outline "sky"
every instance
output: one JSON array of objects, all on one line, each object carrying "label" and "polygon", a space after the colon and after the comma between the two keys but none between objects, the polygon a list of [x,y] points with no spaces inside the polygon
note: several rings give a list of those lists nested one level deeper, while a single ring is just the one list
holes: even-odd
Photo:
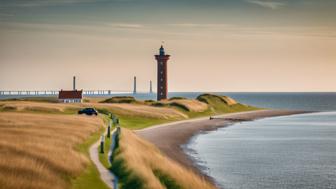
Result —
[{"label": "sky", "polygon": [[0,90],[55,90],[72,88],[72,76],[77,76],[77,88],[82,89],[108,89],[116,91],[132,91],[133,77],[137,75],[138,91],[149,91],[149,81],[153,79],[154,89],[156,88],[156,63],[154,57],[162,43],[167,53],[171,55],[168,65],[169,91],[275,92],[316,92],[321,91],[336,92],[336,0],[330,0],[0,0]]}]

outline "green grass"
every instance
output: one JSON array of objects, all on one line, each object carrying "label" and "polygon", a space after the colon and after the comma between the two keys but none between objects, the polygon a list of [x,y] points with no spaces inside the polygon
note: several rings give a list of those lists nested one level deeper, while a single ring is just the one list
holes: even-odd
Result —
[{"label": "green grass", "polygon": [[100,178],[99,172],[98,171],[95,166],[91,163],[82,174],[82,175],[77,178],[73,181],[73,184],[72,189],[109,189],[109,188]]},{"label": "green grass", "polygon": [[[127,166],[123,160],[114,158],[120,153],[121,153],[118,147],[119,137],[117,135],[116,144],[116,148],[112,157],[112,167],[109,163],[108,154],[111,142],[110,138],[105,137],[104,154],[99,153],[99,161],[107,168],[114,172],[120,179],[119,188],[127,189],[144,188],[143,182],[140,175],[135,174],[126,168]],[[214,96],[206,96],[207,103],[209,107],[205,112],[194,112],[188,111],[184,108],[179,106],[169,106],[185,114],[190,118],[202,117],[227,113],[255,110],[260,109],[258,108],[241,104],[237,104],[229,106],[220,99]],[[140,117],[120,115],[117,115],[120,121],[120,126],[131,129],[140,129],[159,124],[177,121],[177,119],[156,119],[145,117]],[[108,187],[100,180],[98,171],[97,171],[92,163],[91,163],[85,172],[78,178],[74,182],[73,189],[104,188]],[[163,185],[168,189],[180,189],[181,187],[175,181],[159,170],[155,170],[154,173]],[[80,145],[79,150],[87,154],[88,147],[93,143],[99,139],[101,131],[92,136],[85,144]],[[108,110],[101,109],[98,111],[105,114],[103,118],[106,125],[109,121]]]},{"label": "green grass", "polygon": [[142,117],[135,117],[119,116],[120,124],[123,127],[131,129],[140,129],[148,127],[159,124],[167,123],[169,122],[176,121],[178,120],[168,119],[157,119]]},{"label": "green grass", "polygon": [[120,137],[119,133],[116,137],[116,143],[115,150],[112,156],[112,165],[110,168],[111,171],[117,175],[119,179],[118,188],[123,189],[140,189],[144,188],[144,182],[141,177],[128,169],[126,163],[124,159],[116,159],[121,152],[119,146]]},{"label": "green grass", "polygon": [[[146,186],[144,181],[140,174],[138,175],[127,167],[127,165],[126,161],[122,158],[116,158],[122,153],[119,147],[120,137],[120,135],[117,135],[116,140],[116,148],[113,154],[112,159],[112,165],[110,169],[111,171],[117,175],[118,175],[119,181],[118,186],[119,184],[119,188],[124,189],[146,189]],[[162,184],[164,186],[168,189],[182,189],[176,181],[161,171],[159,170],[153,170],[154,175],[157,177]]]},{"label": "green grass", "polygon": [[[100,175],[98,171],[92,161],[90,161],[90,163],[83,173],[78,177],[72,180],[72,189],[93,189],[91,188],[98,189],[108,189],[108,186],[100,179]],[[77,146],[76,149],[80,152],[84,154],[89,158],[89,147],[96,142],[99,138],[102,132],[104,132],[104,128],[101,128],[100,130],[92,135],[83,143]]]},{"label": "green grass", "polygon": [[[228,105],[223,102],[223,100],[214,95],[208,95],[202,98],[206,98],[206,101],[209,107],[208,109],[202,112],[196,112],[190,111],[188,110],[184,107],[173,105],[165,105],[163,106],[173,108],[187,115],[188,119],[195,118],[210,116],[218,115],[228,113],[240,112],[247,111],[257,110],[261,109],[251,106],[240,104]],[[131,129],[141,129],[155,125],[160,124],[172,122],[182,120],[180,119],[156,119],[144,117],[137,117],[133,116],[133,117],[129,116],[117,115],[120,119],[120,125],[123,127]],[[160,102],[156,103],[160,104]]]},{"label": "green grass", "polygon": [[[112,166],[110,170],[117,175],[119,179],[118,188],[125,189],[143,189],[144,187],[144,182],[140,176],[135,174],[135,173],[130,171],[127,169],[125,161],[122,159],[116,159],[115,161],[114,159]],[[118,153],[118,151],[115,152]]]},{"label": "green grass", "polygon": [[167,175],[162,172],[163,171],[158,170],[154,170],[153,172],[154,174],[167,189],[182,189],[181,185],[180,187],[179,185],[176,181]]},{"label": "green grass", "polygon": [[[108,157],[108,153],[110,149],[111,142],[111,138],[108,138],[107,135],[107,126],[104,132],[105,137],[104,148],[104,153],[100,153],[100,147],[96,150],[98,150],[99,158],[99,160],[105,168],[109,169],[110,167],[109,159]],[[109,118],[110,112],[106,111],[103,111],[102,114],[103,114],[102,117],[103,120],[105,125],[106,125],[110,124],[109,123],[111,119]],[[112,126],[110,131],[112,132],[113,128]],[[101,112],[101,110],[97,110],[100,112]],[[109,136],[112,137],[112,135]]]},{"label": "green grass", "polygon": [[199,100],[203,102],[208,104],[209,108],[212,113],[209,115],[215,115],[228,113],[239,112],[255,110],[261,109],[251,106],[245,105],[238,103],[233,105],[229,105],[224,102],[223,98],[220,97],[220,96],[208,94],[203,94],[196,98]]},{"label": "green grass", "polygon": [[117,96],[113,97],[106,99],[100,102],[103,103],[135,103],[137,102],[135,98],[131,96]]},{"label": "green grass", "polygon": [[[255,107],[239,104],[232,105],[230,106],[226,104],[219,98],[213,95],[207,95],[202,97],[202,101],[208,104],[209,108],[203,112],[193,112],[188,110],[184,107],[177,105],[166,105],[159,102],[147,102],[154,106],[161,106],[173,108],[185,114],[190,118],[202,117],[228,113],[255,110],[261,109]],[[124,189],[133,188],[141,188],[143,184],[139,176],[125,169],[126,165],[122,160],[114,160],[111,168],[108,158],[108,152],[110,147],[111,141],[109,138],[105,137],[105,144],[104,149],[105,151],[104,155],[99,153],[99,160],[106,168],[111,170],[122,178],[128,178],[126,179],[120,179],[120,187]],[[104,182],[100,178],[99,172],[91,161],[90,163],[80,176],[71,180],[73,189],[89,189],[93,188],[98,189],[106,189],[108,188]],[[131,129],[140,129],[159,124],[161,124],[180,120],[182,119],[154,119],[154,118],[130,116],[116,114],[120,121],[120,126]],[[77,150],[89,157],[89,153],[88,151],[90,146],[99,139],[100,135],[104,132],[104,127],[91,136],[82,144],[76,147]],[[178,184],[168,177],[163,172],[157,171],[153,173],[157,176],[163,185],[170,189],[179,189]],[[35,109],[27,110],[27,112],[58,114],[76,114],[79,108],[68,108],[62,111],[52,109],[48,110],[42,109]],[[109,120],[108,114],[111,110],[103,109],[98,109],[99,113],[107,114],[102,117],[106,126]],[[54,102],[54,99],[46,99],[29,99],[29,101],[50,102]],[[17,111],[15,109],[0,107],[0,111]],[[120,152],[117,145],[112,158]],[[118,138],[117,143],[118,145]]]},{"label": "green grass", "polygon": [[96,149],[99,151],[99,159],[103,166],[108,169],[110,168],[109,158],[108,157],[108,153],[110,149],[111,142],[111,138],[109,138],[106,136],[105,135],[104,149],[104,153],[100,153],[100,148]]}]

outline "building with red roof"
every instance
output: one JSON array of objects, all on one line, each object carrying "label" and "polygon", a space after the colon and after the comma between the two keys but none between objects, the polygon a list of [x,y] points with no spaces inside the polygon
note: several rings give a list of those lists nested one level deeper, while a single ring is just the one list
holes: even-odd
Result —
[{"label": "building with red roof", "polygon": [[64,103],[81,103],[82,101],[82,99],[83,95],[82,97],[83,91],[81,90],[71,90],[67,91],[65,90],[61,90],[60,92],[59,90],[59,94],[58,96],[59,102]]}]

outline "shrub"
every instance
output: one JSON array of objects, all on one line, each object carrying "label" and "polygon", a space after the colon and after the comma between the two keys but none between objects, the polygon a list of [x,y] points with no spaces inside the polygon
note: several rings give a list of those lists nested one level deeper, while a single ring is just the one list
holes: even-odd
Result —
[{"label": "shrub", "polygon": [[131,96],[118,96],[114,97],[107,99],[101,102],[104,103],[133,103],[137,102],[135,98]]},{"label": "shrub", "polygon": [[186,99],[188,98],[182,97],[173,97],[168,100],[179,100]]},{"label": "shrub", "polygon": [[180,103],[176,102],[169,103],[171,104],[169,105],[174,106],[182,109],[186,111],[190,111],[190,109],[186,106]]},{"label": "shrub", "polygon": [[164,103],[159,102],[155,102],[150,105],[157,107],[163,107],[167,105]]},{"label": "shrub", "polygon": [[97,111],[102,114],[109,115],[110,114],[109,110],[108,110],[104,108],[98,108]]}]

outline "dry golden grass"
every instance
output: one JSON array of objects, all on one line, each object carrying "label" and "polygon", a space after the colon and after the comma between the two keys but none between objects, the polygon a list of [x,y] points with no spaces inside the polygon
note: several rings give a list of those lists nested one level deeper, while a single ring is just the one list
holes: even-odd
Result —
[{"label": "dry golden grass", "polygon": [[56,113],[64,113],[70,109],[80,109],[86,107],[93,107],[97,108],[106,109],[119,115],[128,116],[133,116],[149,118],[162,119],[180,119],[187,118],[187,116],[181,112],[175,109],[166,107],[155,107],[147,105],[141,104],[124,104],[126,103],[119,104],[97,103],[73,103],[69,104],[61,103],[34,102],[25,101],[0,101],[1,110],[5,111],[28,112]]},{"label": "dry golden grass", "polygon": [[234,105],[238,103],[233,99],[231,97],[225,96],[221,96],[224,101],[226,104],[232,106],[230,105]]},{"label": "dry golden grass", "polygon": [[146,105],[138,104],[89,104],[87,105],[93,106],[97,108],[104,108],[110,110],[115,113],[120,115],[129,116],[143,117],[147,118],[164,119],[178,119],[187,118],[187,115],[184,114],[176,109],[164,107],[155,107]]},{"label": "dry golden grass", "polygon": [[170,100],[166,102],[170,103],[168,104],[175,103],[184,107],[189,111],[194,112],[203,112],[207,110],[208,109],[208,105],[207,104],[194,99],[176,99],[174,100]]},{"label": "dry golden grass", "polygon": [[106,97],[84,97],[83,100],[83,102],[98,103],[102,101],[106,100]]},{"label": "dry golden grass", "polygon": [[[69,178],[78,176],[89,162],[87,157],[74,149],[76,145],[83,143],[90,135],[100,129],[103,124],[102,119],[95,117],[89,117],[73,115],[34,114],[29,113],[1,112],[0,117],[0,188],[13,189],[40,189],[44,188],[57,189],[69,188],[71,184]],[[18,107],[21,106],[14,104]]]},{"label": "dry golden grass", "polygon": [[122,129],[121,131],[118,150],[119,150],[114,158],[114,162],[120,160],[124,161],[127,170],[131,172],[130,178],[138,177],[141,180],[143,188],[150,189],[165,189],[166,187],[155,174],[156,171],[158,171],[174,181],[175,184],[181,188],[189,189],[193,188],[202,189],[216,189],[213,185],[202,179],[194,173],[192,171],[188,170],[177,163],[161,154],[159,150],[152,144],[142,139],[136,135],[131,131],[126,129]]},{"label": "dry golden grass", "polygon": [[5,109],[9,109],[22,112],[29,111],[49,112],[58,112],[62,113],[63,112],[67,109],[71,109],[81,108],[85,106],[82,104],[74,104],[54,103],[42,102],[22,101],[0,101],[1,108],[7,110]]}]

